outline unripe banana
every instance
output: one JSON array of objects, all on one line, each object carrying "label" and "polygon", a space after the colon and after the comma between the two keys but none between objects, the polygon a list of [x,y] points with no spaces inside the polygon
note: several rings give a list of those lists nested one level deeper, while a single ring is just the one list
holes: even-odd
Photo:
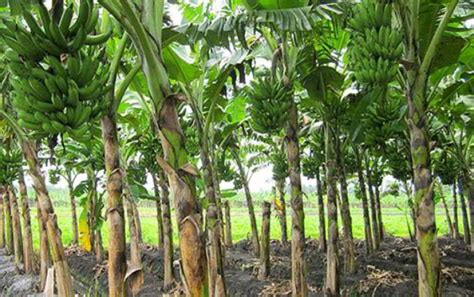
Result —
[{"label": "unripe banana", "polygon": [[71,24],[72,19],[74,12],[74,8],[73,4],[70,4],[66,9],[63,14],[59,23],[59,28],[61,32],[64,36],[67,36],[69,33],[69,28]]}]

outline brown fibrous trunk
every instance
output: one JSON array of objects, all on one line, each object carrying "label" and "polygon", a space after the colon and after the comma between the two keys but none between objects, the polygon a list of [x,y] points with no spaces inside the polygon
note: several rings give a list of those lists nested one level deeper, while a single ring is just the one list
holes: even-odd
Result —
[{"label": "brown fibrous trunk", "polygon": [[461,204],[461,208],[463,223],[464,234],[463,234],[465,244],[469,246],[471,243],[470,229],[469,222],[464,194],[463,187],[463,183],[461,179],[459,179],[457,184],[458,188],[460,204]]},{"label": "brown fibrous trunk", "polygon": [[69,181],[68,184],[69,195],[71,212],[71,225],[73,236],[72,244],[77,246],[79,239],[78,226],[78,222],[76,208],[76,203],[74,193],[74,187],[71,181]]},{"label": "brown fibrous trunk", "polygon": [[225,226],[225,245],[228,247],[232,247],[232,229],[230,208],[230,204],[228,200],[226,200],[225,202],[224,200]]},{"label": "brown fibrous trunk", "polygon": [[281,232],[281,241],[283,244],[287,243],[288,239],[287,225],[286,214],[285,190],[285,184],[284,180],[280,181],[276,182],[277,193],[279,201],[279,206],[277,209],[277,213],[279,221]]},{"label": "brown fibrous trunk", "polygon": [[452,186],[453,202],[453,219],[454,237],[455,239],[459,239],[461,236],[460,237],[459,226],[458,207],[458,202],[456,188],[456,181],[455,179]]},{"label": "brown fibrous trunk", "polygon": [[41,215],[45,223],[48,236],[48,241],[52,256],[56,277],[58,292],[59,296],[72,297],[74,293],[71,274],[65,257],[64,248],[61,239],[61,232],[58,225],[56,215],[48,192],[46,186],[44,177],[41,171],[40,163],[38,161],[36,149],[32,143],[25,140],[22,144],[23,152],[30,169],[30,173],[37,195],[41,211]]},{"label": "brown fibrous trunk", "polygon": [[260,243],[261,243],[260,254],[260,263],[258,275],[258,279],[266,279],[270,274],[270,228],[271,204],[264,200],[262,210],[262,221]]},{"label": "brown fibrous trunk", "polygon": [[326,268],[325,291],[326,296],[339,296],[339,280],[338,257],[337,240],[338,242],[337,211],[337,191],[336,180],[337,164],[334,151],[334,135],[332,132],[330,127],[326,127],[325,131],[326,171],[327,195],[328,203],[327,201],[328,223],[328,235],[327,258]]},{"label": "brown fibrous trunk", "polygon": [[253,202],[246,175],[245,174],[241,159],[237,152],[234,149],[233,153],[235,161],[236,161],[240,178],[243,184],[249,216],[251,229],[251,236],[252,248],[256,256],[259,256],[259,247],[260,249],[258,231],[255,214]]},{"label": "brown fibrous trunk", "polygon": [[158,229],[157,233],[158,243],[157,241],[158,248],[162,249],[163,247],[163,217],[162,213],[160,193],[158,179],[156,176],[156,174],[152,173],[153,184],[154,188],[155,199],[156,213],[157,225]]},{"label": "brown fibrous trunk", "polygon": [[28,197],[27,189],[24,177],[23,169],[21,167],[19,174],[19,186],[21,201],[21,211],[23,219],[23,258],[24,268],[26,273],[32,273],[34,268],[33,266],[34,262],[33,241],[32,237],[31,224],[31,218]]},{"label": "brown fibrous trunk", "polygon": [[289,118],[286,130],[286,144],[289,170],[291,206],[292,211],[291,213],[292,223],[291,227],[292,231],[291,247],[292,269],[292,296],[306,296],[307,292],[306,273],[304,254],[305,241],[304,216],[301,181],[300,166],[300,152],[298,136],[299,131],[298,122],[298,112],[296,103],[292,100],[289,110]]},{"label": "brown fibrous trunk", "polygon": [[327,250],[326,231],[325,214],[324,205],[323,192],[321,179],[320,174],[320,170],[318,166],[316,174],[317,198],[318,206],[319,232],[319,250],[322,252],[326,252]]},{"label": "brown fibrous trunk", "polygon": [[367,191],[365,183],[361,159],[358,150],[356,149],[357,174],[358,178],[359,186],[361,193],[361,197],[363,210],[364,226],[364,230],[366,247],[366,251],[368,255],[373,254],[373,249],[372,232],[370,224],[370,218],[368,202]]},{"label": "brown fibrous trunk", "polygon": [[13,186],[9,186],[8,188],[10,199],[10,204],[12,220],[13,239],[14,253],[15,264],[19,267],[22,263],[23,256],[22,237],[21,226],[20,213],[18,205],[16,193],[15,192]]},{"label": "brown fibrous trunk", "polygon": [[106,184],[108,197],[107,204],[107,220],[109,233],[108,246],[108,273],[109,297],[119,297],[126,296],[125,278],[127,267],[126,242],[125,235],[125,220],[122,194],[123,192],[123,173],[120,164],[120,155],[116,121],[114,115],[107,115],[102,118],[102,139],[104,143],[104,147],[106,174]]}]

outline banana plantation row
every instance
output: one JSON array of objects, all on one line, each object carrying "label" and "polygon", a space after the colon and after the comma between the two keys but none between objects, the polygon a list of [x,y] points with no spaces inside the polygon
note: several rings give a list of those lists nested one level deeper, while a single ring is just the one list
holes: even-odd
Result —
[{"label": "banana plantation row", "polygon": [[[229,201],[232,191],[220,189],[223,182],[233,182],[235,190],[244,189],[249,218],[252,252],[261,259],[258,277],[265,280],[271,270],[269,236],[271,204],[264,202],[262,230],[259,234],[249,181],[255,171],[271,163],[276,197],[272,203],[280,225],[282,243],[291,242],[291,288],[293,296],[308,296],[302,175],[316,182],[320,250],[326,252],[324,292],[328,297],[341,294],[340,274],[353,274],[358,269],[347,180],[354,178],[364,221],[365,253],[372,256],[384,240],[381,194],[382,182],[389,175],[403,185],[411,219],[408,225],[412,239],[417,242],[419,296],[442,296],[441,257],[438,246],[435,206],[438,202],[444,207],[450,237],[461,238],[474,253],[474,190],[472,164],[474,48],[472,38],[472,15],[467,4],[450,1],[419,0],[335,1],[218,1],[88,0],[18,1],[0,7],[1,118],[0,181],[0,247],[15,255],[15,263],[27,273],[36,272],[30,209],[37,206],[41,236],[39,245],[41,286],[45,284],[49,262],[54,266],[58,296],[74,296],[74,287],[45,174],[49,170],[51,183],[66,181],[70,196],[73,243],[96,256],[98,264],[107,259],[109,296],[137,295],[145,280],[141,260],[142,232],[137,200],[144,199],[156,201],[159,246],[164,252],[164,291],[173,290],[178,279],[186,296],[226,296],[225,260],[226,248],[232,245]],[[179,278],[173,269],[173,223],[177,225],[179,244]],[[442,185],[452,186],[453,200],[448,202]],[[101,225],[107,223],[108,243],[102,241]],[[29,200],[26,182],[31,181],[35,200]],[[78,218],[76,206],[79,196],[84,211]],[[155,191],[151,196],[144,185],[151,180]],[[126,221],[130,232],[130,251],[127,247]],[[287,227],[286,212],[291,214],[291,224]],[[339,236],[338,214],[343,227]]]}]

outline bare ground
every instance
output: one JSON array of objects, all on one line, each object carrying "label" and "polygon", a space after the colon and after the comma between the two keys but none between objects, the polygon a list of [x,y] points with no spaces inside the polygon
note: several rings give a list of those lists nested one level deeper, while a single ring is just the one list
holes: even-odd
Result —
[{"label": "bare ground", "polygon": [[[354,275],[341,274],[340,279],[343,296],[417,296],[416,245],[407,239],[386,237],[378,252],[369,257],[364,254],[365,248],[363,241],[356,241],[358,269]],[[226,279],[229,296],[291,296],[290,280],[291,276],[290,249],[289,243],[283,245],[277,241],[271,242],[271,274],[268,280],[263,281],[256,278],[258,259],[251,254],[249,241],[241,241],[226,251]],[[440,238],[439,243],[442,260],[442,276],[444,296],[474,296],[474,253],[468,251],[464,243],[448,238]],[[67,253],[67,258],[74,276],[76,289],[80,295],[95,296],[107,296],[107,280],[106,261],[97,265],[94,256],[86,254],[74,247],[69,247]],[[14,265],[12,257],[0,250],[0,296],[26,296],[36,291],[37,276],[23,275]],[[162,252],[150,246],[143,246],[142,257],[145,274],[144,284],[139,296],[162,296],[163,259]],[[319,252],[316,241],[308,240],[305,254],[307,266],[307,274],[310,296],[323,296],[326,254]],[[179,272],[176,266],[175,272],[179,280]]]},{"label": "bare ground", "polygon": [[[374,255],[367,257],[364,252],[366,248],[361,240],[356,243],[358,268],[355,274],[349,275],[341,273],[341,284],[342,294],[348,296],[417,296],[416,245],[407,239],[386,237],[380,248]],[[263,281],[256,279],[258,260],[251,254],[249,241],[241,241],[226,251],[226,278],[227,288],[230,296],[291,296],[290,280],[291,276],[290,249],[289,244],[283,245],[277,241],[271,241],[271,274],[269,280]],[[448,238],[440,238],[439,243],[442,260],[442,276],[444,296],[474,296],[474,253],[468,251],[464,243]],[[316,241],[308,240],[306,248],[307,278],[310,292],[310,296],[323,296],[326,254],[319,252]],[[162,294],[161,288],[163,271],[162,253],[154,248],[148,247],[143,250],[143,260],[145,272],[145,280],[144,287],[138,296],[157,296],[158,292]],[[76,279],[83,275],[86,284],[96,284],[105,295],[107,285],[106,278],[106,269],[104,265],[97,266],[92,256],[71,254],[68,259]],[[179,275],[177,268],[175,275]],[[90,272],[95,270],[96,274]]]}]

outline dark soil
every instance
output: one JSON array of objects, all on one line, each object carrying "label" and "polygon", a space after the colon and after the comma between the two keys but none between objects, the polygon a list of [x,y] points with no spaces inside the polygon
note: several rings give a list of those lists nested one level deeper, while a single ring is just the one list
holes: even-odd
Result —
[{"label": "dark soil", "polygon": [[[378,252],[369,257],[365,256],[365,244],[360,241],[356,243],[358,270],[352,275],[340,274],[342,296],[417,296],[416,245],[407,239],[386,237]],[[290,280],[291,276],[290,249],[289,243],[284,245],[277,241],[271,242],[271,271],[270,278],[264,281],[256,279],[258,260],[251,254],[249,241],[241,241],[226,251],[226,280],[229,296],[291,296]],[[468,251],[463,242],[447,238],[439,238],[442,266],[443,296],[474,296],[474,253]],[[96,264],[94,255],[89,255],[74,247],[67,249],[67,258],[73,274],[77,292],[82,296],[107,296],[107,279],[106,262]],[[14,266],[12,256],[5,255],[0,249],[0,296],[26,296],[36,291],[37,277],[23,274]],[[144,284],[138,296],[162,296],[163,255],[161,251],[149,246],[143,246],[142,258],[145,275]],[[320,252],[316,242],[309,240],[306,247],[307,276],[310,296],[324,296],[323,291],[325,272],[325,254]],[[179,269],[175,266],[175,274],[179,280]],[[176,290],[180,290],[179,285]]]},{"label": "dark soil", "polygon": [[36,291],[36,284],[39,279],[33,275],[21,274],[21,267],[18,268],[15,266],[13,256],[9,255],[2,249],[0,252],[0,296],[8,297],[13,296],[17,297],[29,295]]},{"label": "dark soil", "polygon": [[[357,242],[357,258],[358,268],[356,273],[352,275],[346,275],[341,272],[341,287],[343,295],[350,296],[417,296],[416,245],[407,239],[386,237],[380,248],[371,258],[364,255],[365,247],[363,242]],[[249,241],[241,241],[226,251],[226,280],[229,296],[291,296],[291,281],[290,244],[283,245],[277,241],[272,241],[271,246],[271,274],[268,280],[264,281],[256,279],[258,259],[251,254]],[[439,243],[442,260],[442,275],[444,296],[474,296],[474,253],[468,251],[464,243],[448,238],[440,238]],[[106,265],[96,265],[93,256],[79,254],[75,251],[71,251],[68,260],[76,280],[79,280],[78,289],[82,293],[97,291],[99,295],[105,295],[107,286]],[[163,257],[161,252],[153,248],[148,247],[143,249],[142,257],[145,271],[145,281],[139,296],[156,296],[162,294]],[[323,291],[325,272],[325,254],[318,251],[318,247],[316,242],[309,240],[306,247],[307,276],[310,296],[323,296]],[[176,274],[179,280],[179,273],[176,266]],[[341,249],[340,255],[344,254]]]}]

